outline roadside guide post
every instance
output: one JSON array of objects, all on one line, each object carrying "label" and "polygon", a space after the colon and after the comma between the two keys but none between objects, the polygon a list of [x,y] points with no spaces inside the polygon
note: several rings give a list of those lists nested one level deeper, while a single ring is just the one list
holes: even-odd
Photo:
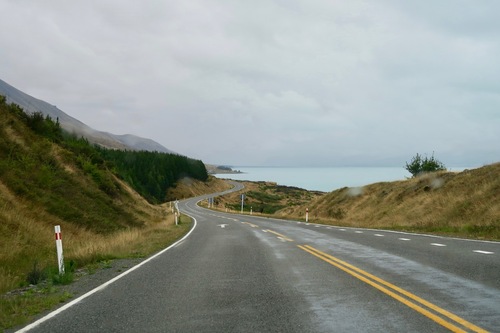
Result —
[{"label": "roadside guide post", "polygon": [[241,194],[241,214],[243,214],[244,203],[245,195],[246,194]]},{"label": "roadside guide post", "polygon": [[308,222],[309,211],[307,207],[306,209],[306,215],[305,220],[307,224]]},{"label": "roadside guide post", "polygon": [[179,204],[179,201],[176,199],[174,203],[174,204],[176,211],[174,215],[175,217],[175,224],[178,225],[178,219],[180,215],[180,212],[178,204]]},{"label": "roadside guide post", "polygon": [[56,247],[57,251],[57,258],[58,262],[59,274],[61,275],[65,273],[63,252],[61,230],[60,225],[56,225],[55,228]]}]

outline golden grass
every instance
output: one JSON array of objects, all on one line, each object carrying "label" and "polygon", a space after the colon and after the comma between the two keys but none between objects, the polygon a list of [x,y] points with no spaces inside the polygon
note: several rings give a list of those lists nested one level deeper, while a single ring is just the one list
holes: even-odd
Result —
[{"label": "golden grass", "polygon": [[170,200],[179,200],[196,196],[204,194],[208,194],[216,192],[220,192],[231,188],[231,185],[227,181],[220,179],[216,178],[213,176],[209,176],[208,180],[205,182],[200,181],[189,178],[183,178],[177,183],[175,187],[169,189],[167,193],[167,197]]}]

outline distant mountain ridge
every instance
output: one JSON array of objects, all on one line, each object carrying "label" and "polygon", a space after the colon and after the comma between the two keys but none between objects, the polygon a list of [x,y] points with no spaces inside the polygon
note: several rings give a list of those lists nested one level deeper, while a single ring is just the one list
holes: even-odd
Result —
[{"label": "distant mountain ridge", "polygon": [[70,116],[55,106],[44,101],[33,97],[19,90],[0,79],[0,95],[6,96],[7,103],[14,103],[19,105],[28,113],[40,112],[51,117],[54,120],[58,119],[63,129],[78,136],[84,137],[90,142],[108,148],[119,149],[154,151],[160,152],[177,154],[151,139],[144,138],[130,134],[121,135],[117,135],[110,133],[96,130],[76,119]]}]

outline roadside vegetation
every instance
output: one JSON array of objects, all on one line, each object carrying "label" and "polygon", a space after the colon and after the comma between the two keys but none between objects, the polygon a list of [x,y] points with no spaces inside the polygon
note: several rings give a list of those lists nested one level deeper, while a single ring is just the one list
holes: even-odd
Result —
[{"label": "roadside vegetation", "polygon": [[242,192],[233,194],[217,201],[216,209],[239,212],[241,203],[240,194],[246,191],[245,213],[253,206],[254,213],[260,213],[261,208],[264,216],[305,221],[306,208],[309,212],[309,222],[341,226],[368,228],[375,228],[489,240],[500,240],[500,162],[479,168],[456,173],[444,171],[422,172],[417,176],[401,181],[376,183],[357,188],[342,188],[329,193],[317,193],[297,192],[292,188],[287,196],[277,184],[244,182],[246,187]]},{"label": "roadside vegetation", "polygon": [[[243,213],[250,213],[258,215],[271,215],[283,209],[304,205],[311,201],[326,194],[318,191],[309,191],[300,188],[280,185],[273,182],[257,182],[243,181],[245,187],[243,191],[233,193],[220,197],[214,198],[214,208],[220,210],[234,212],[238,213],[241,212],[241,193],[245,194],[243,209]],[[205,201],[204,205],[208,205]]]},{"label": "roadside vegetation", "polygon": [[[176,226],[167,196],[169,189],[175,197],[176,182],[187,179],[197,182],[209,178],[202,162],[177,155],[157,153],[107,151],[91,145],[84,139],[75,137],[62,131],[57,120],[53,120],[39,113],[27,114],[16,104],[7,104],[4,97],[0,95],[0,332],[7,328],[25,321],[31,316],[67,299],[72,296],[59,290],[57,286],[69,283],[82,271],[99,263],[117,258],[145,257],[167,246],[187,232],[191,225],[189,217],[182,217],[180,225]],[[61,225],[66,272],[63,276],[58,274],[54,235],[54,225]]]}]

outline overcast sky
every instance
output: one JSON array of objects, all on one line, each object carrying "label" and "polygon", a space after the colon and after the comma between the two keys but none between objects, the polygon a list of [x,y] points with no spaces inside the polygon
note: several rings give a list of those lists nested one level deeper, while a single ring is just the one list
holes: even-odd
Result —
[{"label": "overcast sky", "polygon": [[214,164],[293,166],[402,166],[417,153],[433,155],[447,166],[480,166],[500,161],[500,1],[462,0],[404,1],[394,0],[250,0],[246,1],[182,0],[74,0],[1,0],[0,5],[0,78],[24,92],[58,106],[63,111],[96,129],[117,134],[132,134],[153,139],[171,150]]}]

